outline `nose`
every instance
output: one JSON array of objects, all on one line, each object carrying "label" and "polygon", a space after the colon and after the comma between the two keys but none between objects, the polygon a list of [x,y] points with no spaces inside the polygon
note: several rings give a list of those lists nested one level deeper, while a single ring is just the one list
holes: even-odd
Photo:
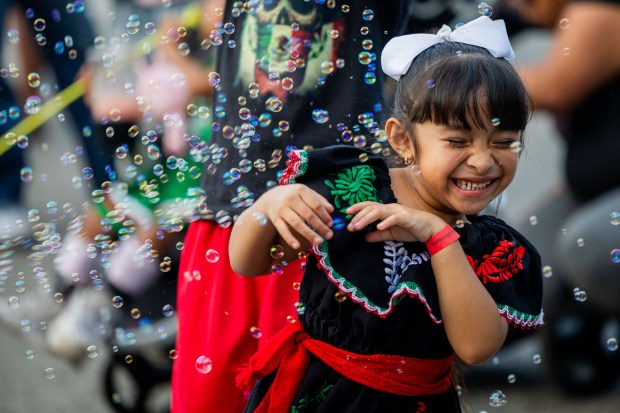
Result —
[{"label": "nose", "polygon": [[491,150],[488,148],[473,148],[472,153],[468,157],[466,162],[468,166],[472,168],[481,175],[488,173],[498,162],[494,157]]}]

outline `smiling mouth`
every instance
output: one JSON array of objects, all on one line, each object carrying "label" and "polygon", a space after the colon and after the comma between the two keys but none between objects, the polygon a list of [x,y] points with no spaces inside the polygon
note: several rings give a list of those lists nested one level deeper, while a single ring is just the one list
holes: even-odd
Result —
[{"label": "smiling mouth", "polygon": [[463,190],[468,191],[477,191],[486,189],[494,181],[493,179],[481,182],[475,182],[458,179],[454,179],[453,181],[457,187]]}]

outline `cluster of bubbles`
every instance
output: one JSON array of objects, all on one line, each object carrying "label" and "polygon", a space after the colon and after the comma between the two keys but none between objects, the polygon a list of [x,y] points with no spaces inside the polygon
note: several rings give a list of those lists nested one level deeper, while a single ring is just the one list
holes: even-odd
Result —
[{"label": "cluster of bubbles", "polygon": [[[203,163],[206,174],[215,175],[221,162],[233,148],[239,151],[241,158],[239,164],[225,170],[219,171],[222,184],[231,186],[239,183],[243,176],[253,171],[263,172],[268,168],[277,168],[283,158],[282,150],[274,149],[270,159],[247,160],[246,151],[249,145],[262,141],[260,128],[264,128],[270,137],[277,138],[284,136],[289,130],[289,122],[281,119],[275,127],[272,123],[273,115],[283,111],[286,103],[278,94],[269,97],[264,101],[265,113],[252,113],[247,100],[260,97],[260,86],[254,81],[247,86],[248,95],[236,98],[239,105],[238,116],[244,123],[234,126],[222,125],[217,121],[227,115],[225,104],[231,97],[227,96],[220,92],[220,74],[212,71],[208,77],[209,83],[214,87],[216,95],[216,103],[213,109],[214,121],[212,125],[214,132],[221,132],[223,137],[231,142],[231,147],[223,147],[217,144],[202,145],[195,150],[195,159]],[[272,72],[266,59],[259,61],[259,65],[267,73],[269,84],[290,92],[295,85],[293,80],[288,74],[305,65],[303,51],[311,45],[310,41],[291,36],[283,47],[289,58],[283,73]],[[369,143],[366,134],[374,135],[375,142],[370,146],[374,153],[379,153],[386,148],[384,135],[373,118],[372,119],[341,131],[344,143],[351,142],[356,146],[365,148]],[[372,40],[366,38],[361,41],[362,50],[358,56],[358,62],[367,67],[368,72],[365,76],[366,83],[371,84],[376,82],[376,56]],[[230,41],[226,43],[226,36],[235,32],[235,25],[229,21],[214,28],[203,44],[208,43],[208,47],[227,45],[232,48]],[[240,208],[252,205],[256,196],[245,185],[239,185],[231,201],[232,208]],[[321,73],[317,80],[318,87],[324,84],[326,77],[334,73],[336,69],[343,68],[346,62],[340,58],[334,61],[326,60],[320,64]],[[259,6],[258,2],[238,2],[233,5],[233,17],[237,17],[244,13],[253,14]],[[314,122],[327,125],[330,121],[330,112],[322,107],[313,108],[311,116]],[[223,226],[231,225],[231,216],[225,211],[218,211],[215,218],[218,223]],[[371,22],[374,18],[374,10],[365,9],[361,12],[363,21]],[[328,35],[334,39],[340,36],[337,30],[332,30]],[[336,6],[334,0],[320,3],[332,8]],[[299,23],[293,22],[290,27],[294,31],[301,29]],[[359,32],[364,36],[370,33],[370,29],[365,26]],[[269,188],[275,185],[276,181],[266,180],[265,186]],[[343,5],[341,9],[344,14],[351,10],[348,5]],[[221,15],[221,10],[215,10],[215,15]]]},{"label": "cluster of bubbles", "polygon": [[[144,143],[145,153],[132,155],[127,144],[122,144],[113,151],[117,159],[132,162],[126,167],[124,177],[135,180],[143,196],[155,204],[159,199],[159,185],[170,179],[200,178],[201,167],[189,165],[185,160],[174,157],[163,158],[159,149],[161,130],[150,131],[141,136],[138,126],[134,125],[129,130],[129,136]],[[33,251],[28,257],[34,266],[35,278],[48,292],[52,292],[52,284],[48,275],[39,264],[46,257],[55,255],[62,245],[62,238],[56,230],[56,223],[68,220],[68,230],[79,229],[83,224],[83,217],[73,205],[47,201],[44,212],[33,208],[28,211],[26,224],[31,224],[34,236],[26,244]],[[111,232],[112,226],[119,225],[118,238],[123,241],[136,231],[136,223],[128,218],[129,206],[119,202],[113,210],[107,212],[101,221],[102,231],[87,248],[87,255],[92,258],[99,258],[103,268],[109,267],[109,257],[118,247]],[[23,115],[31,115],[41,112],[45,98],[49,97],[53,89],[36,71],[27,74],[27,85],[36,92],[26,98],[23,108],[15,106],[0,112],[0,125],[19,118]],[[25,12],[35,32],[35,39],[41,47],[49,43],[47,34],[51,21],[35,17],[34,10],[30,9]],[[65,36],[51,46],[56,54],[66,54],[71,59],[75,59],[74,40],[71,36]],[[82,188],[95,175],[91,167],[84,167],[79,175],[71,178],[74,188]],[[106,195],[112,192],[114,186],[109,180],[98,189],[91,190],[91,200],[95,203],[102,203]],[[77,146],[74,153],[64,153],[59,160],[62,166],[74,165],[82,154],[82,148]],[[188,115],[206,119],[211,115],[209,107],[192,105],[187,106]],[[29,139],[26,135],[15,136],[8,134],[5,142],[23,149],[29,146]],[[157,222],[167,232],[178,232],[184,227],[181,219]],[[151,243],[144,243],[138,254],[144,259],[152,259],[158,256]],[[25,183],[33,182],[36,177],[34,168],[26,166],[20,170],[20,180]],[[133,308],[130,317],[140,321],[141,330],[147,331],[153,324],[142,317],[139,309]],[[131,344],[135,342],[135,334],[121,330],[117,331],[118,343]],[[85,277],[96,290],[104,288],[103,280],[96,271]],[[66,13],[80,13],[84,12],[84,1],[67,2]],[[152,167],[152,172],[159,180],[148,179],[140,168],[147,161],[159,162]],[[124,58],[120,52],[115,55],[106,55],[102,64],[109,69],[116,63]],[[112,109],[102,123],[123,121],[120,109]],[[0,74],[4,77],[19,77],[19,69],[12,64]],[[130,16],[126,27],[129,34],[140,24],[138,16]],[[8,299],[9,307],[15,309],[21,306],[20,295],[11,295]],[[199,147],[201,140],[196,136],[185,136],[190,149]],[[26,290],[23,272],[15,284],[16,291],[20,293]],[[9,41],[14,44],[20,42],[19,31],[12,30],[8,32]],[[171,258],[164,257],[160,266],[162,273],[171,269]],[[163,317],[172,317],[175,308],[168,304],[162,308]],[[60,21],[65,14],[62,10],[54,10],[50,17],[55,22]],[[98,355],[97,346],[89,346],[86,350],[86,357],[93,358]],[[100,35],[95,41],[95,48],[102,50],[108,41]],[[115,296],[112,300],[112,307],[120,309],[123,305],[123,297]],[[22,320],[19,326],[26,333],[32,329],[31,320]],[[106,137],[113,138],[118,132],[110,123],[106,130]],[[53,298],[56,303],[61,304],[66,300],[62,293],[54,293]],[[190,196],[194,201],[205,196],[198,188]],[[153,34],[156,28],[153,22],[145,24],[146,33]],[[91,127],[83,127],[83,137],[90,137],[92,133]],[[7,262],[12,251],[3,252],[2,263]],[[127,93],[131,93],[134,89],[132,84],[124,84]],[[163,338],[168,334],[159,327],[156,332]],[[48,214],[50,222],[43,222],[42,212]],[[115,73],[109,73],[108,81],[116,81]],[[53,378],[55,372],[51,368],[46,377]],[[178,38],[184,37],[183,29],[178,29]],[[64,121],[64,115],[58,113],[58,121]],[[40,174],[41,181],[45,182],[47,174]],[[158,238],[163,238],[163,231],[158,231]],[[32,350],[26,357],[35,358]],[[112,182],[116,176],[108,171]],[[164,120],[175,121],[171,116]],[[46,325],[42,323],[40,328],[45,329]]]},{"label": "cluster of bubbles", "polygon": [[[358,55],[358,62],[361,64],[366,66],[368,70],[364,76],[365,83],[371,85],[375,83],[377,79],[377,66],[376,64],[377,56],[375,52],[373,52],[374,44],[371,39],[363,39],[361,43],[363,50]],[[370,9],[365,9],[362,13],[362,17],[364,21],[371,21],[374,17],[374,12]],[[363,26],[360,30],[360,33],[365,36],[371,32],[367,26]]]},{"label": "cluster of bubbles", "polygon": [[[35,33],[35,41],[40,46],[47,46],[48,40],[45,34],[48,22],[44,18],[36,17],[34,9],[30,8],[25,11],[25,17],[32,21],[32,25]],[[72,36],[66,35],[63,40],[58,40],[54,43],[53,48],[54,52],[58,55],[63,55],[67,50],[67,57],[71,60],[76,59],[78,54],[75,48]],[[66,8],[66,14],[75,14],[83,13],[85,8],[83,0],[67,3]],[[9,43],[16,44],[20,42],[19,31],[12,29],[8,31]],[[62,21],[62,14],[58,9],[54,8],[51,13],[52,20],[56,23]],[[32,87],[39,87],[30,85]]]},{"label": "cluster of bubbles", "polygon": [[[272,113],[282,112],[285,103],[277,97],[270,97],[266,102],[267,112],[255,117],[245,105],[238,110],[239,118],[248,122],[238,127],[223,126],[222,132],[225,137],[229,136],[234,148],[243,151],[250,143],[259,141],[257,127],[272,127]],[[170,172],[179,180],[185,179],[179,173],[195,178],[201,176],[198,167],[191,168],[184,159],[173,157],[162,159],[156,131],[151,131],[142,137],[142,142],[147,148],[146,157],[153,161],[162,161],[151,168],[162,183]],[[358,115],[358,124],[348,127],[342,124],[337,126],[342,141],[360,147],[367,147],[366,132],[378,139],[371,147],[372,153],[383,153],[385,140],[372,112]],[[211,162],[215,167],[227,154],[228,148],[202,142],[197,136],[187,136],[186,140],[193,158],[201,163]],[[222,174],[223,182],[230,184],[236,182],[253,168],[260,171],[279,164],[284,154],[276,149],[269,160],[242,160],[240,164]],[[125,177],[138,180],[146,199],[159,200],[158,182],[139,177],[139,167],[143,162],[143,155],[134,155],[132,164],[125,171]],[[368,69],[364,77],[365,84],[374,84],[377,79],[376,55],[372,39],[363,39],[357,61]],[[43,97],[49,92],[38,73],[28,73],[28,85],[41,93],[28,97],[23,109],[26,114],[34,114],[40,111]],[[105,227],[120,223],[124,226],[119,232],[120,239],[128,238],[135,230],[135,223],[126,219],[126,210],[122,207],[107,213],[103,223]],[[204,49],[225,44],[232,48],[236,47],[234,40],[224,41],[224,36],[235,33],[235,24],[228,22],[212,32],[200,45]],[[186,108],[187,116],[204,119],[225,117],[224,106],[211,108],[190,103]],[[42,249],[50,254],[59,248],[57,236],[48,226],[37,226]],[[151,37],[157,30],[155,23],[148,21],[143,26],[138,15],[130,15],[125,26],[127,34],[135,36],[142,28]],[[162,42],[178,42],[179,53],[185,57],[191,52],[188,43],[181,41],[186,35],[186,29],[181,27],[165,36]],[[114,248],[109,236],[102,236],[89,248],[92,254],[108,255]],[[59,55],[67,51],[69,58],[76,58],[72,37],[68,36],[54,44],[54,50]],[[295,86],[292,77],[269,73],[269,81],[290,92]],[[242,206],[253,203],[254,196],[245,187],[239,186],[233,205]],[[48,44],[45,35],[46,23],[45,19],[34,19],[33,24],[39,46]],[[202,374],[211,373],[214,361],[203,355],[195,360],[195,369]],[[328,76],[345,65],[344,60],[339,59],[335,62],[326,61],[321,64],[322,75]],[[312,120],[319,124],[328,124],[331,115],[326,109],[316,108],[312,112]],[[507,403],[506,396],[498,390],[489,395],[489,406],[500,407]],[[0,113],[0,124],[20,117],[20,108],[15,107]],[[252,13],[257,7],[257,1],[238,2],[237,13]],[[290,126],[287,121],[280,121],[271,132],[275,138],[288,131]],[[66,5],[67,14],[84,12],[84,2],[76,1]],[[275,245],[270,248],[270,256],[275,259],[282,259],[285,253],[281,245]],[[116,158],[123,160],[131,156],[126,144],[115,149]],[[219,262],[219,251],[210,248],[204,255],[208,263]],[[290,72],[302,65],[292,43]],[[104,188],[92,191],[92,201],[100,204],[108,190]],[[92,168],[84,167],[75,182],[93,179]],[[34,175],[32,168],[26,167],[19,173],[23,182],[31,182]],[[135,334],[117,331],[123,343],[135,344]],[[220,81],[220,73],[210,72],[207,79],[216,91]],[[494,10],[487,3],[481,2],[477,8],[481,15],[490,16]],[[247,87],[250,98],[257,98],[260,94],[259,84],[253,83]],[[100,349],[92,345],[85,350],[88,358],[97,358]],[[173,317],[175,308],[167,303],[162,309],[163,317]],[[17,145],[24,148],[28,146],[28,136],[14,137]],[[614,225],[620,225],[620,212],[611,212],[609,221]],[[606,347],[611,351],[616,351],[618,347],[616,338],[608,338]],[[121,308],[125,302],[120,295],[112,298],[113,308]],[[20,306],[19,296],[11,296],[8,301],[9,307],[16,308]],[[258,327],[251,327],[249,332],[253,338],[260,339],[263,333]],[[366,8],[361,15],[366,22],[374,19],[374,12]],[[162,273],[170,270],[170,257],[165,257],[160,266]],[[29,221],[36,224],[40,217],[38,210],[30,210]],[[345,224],[341,217],[335,217],[333,230],[341,230]],[[611,262],[620,263],[620,249],[611,250]],[[19,42],[19,32],[8,31],[9,42]],[[256,213],[253,217],[263,226],[268,220],[264,214]],[[111,110],[109,120],[116,121],[121,119],[121,111]],[[56,214],[58,207],[53,201],[47,204],[47,213]],[[171,231],[179,231],[183,224],[174,220],[168,227]],[[585,292],[575,289],[575,299],[583,302],[586,298]],[[335,0],[315,0],[316,5],[327,3],[328,7],[335,7]],[[303,315],[306,309],[303,303],[297,302],[295,306],[298,314]],[[334,296],[335,301],[342,302],[348,297],[339,291]],[[141,318],[140,309],[133,308],[130,316],[135,319]],[[54,379],[54,368],[46,368],[45,378]],[[102,281],[97,274],[91,274],[91,281],[100,286]],[[101,48],[107,41],[99,36],[94,45]],[[566,19],[561,19],[560,28],[567,29],[571,23]],[[543,267],[544,277],[551,277],[551,267]],[[53,297],[58,304],[64,301],[63,295],[58,293]],[[152,252],[148,243],[141,252],[147,256]],[[27,359],[34,359],[34,350],[26,350]],[[105,133],[111,138],[116,134],[111,126]],[[540,354],[532,357],[534,364],[541,364]],[[200,273],[185,274],[192,279],[200,279]],[[168,357],[175,360],[179,354],[172,349]],[[67,164],[75,163],[75,156],[67,155]],[[502,122],[498,117],[490,121],[496,127]],[[507,379],[512,385],[517,379],[512,373]],[[513,149],[516,154],[522,150],[519,142]],[[221,223],[229,222],[230,217],[221,215]],[[349,13],[349,5],[342,5],[342,12]],[[368,27],[362,27],[361,35],[369,34]],[[529,218],[531,225],[536,225],[537,219],[533,216]],[[60,19],[60,11],[52,14],[54,20]],[[35,14],[31,10],[25,15],[31,20]],[[119,56],[106,56],[111,61],[118,61]],[[196,198],[203,199],[205,195],[197,190]],[[274,273],[281,272],[281,266],[273,266]],[[22,322],[22,329],[29,329],[29,322]],[[330,36],[336,39],[340,34],[335,30]],[[430,88],[435,86],[431,78],[426,84]],[[225,103],[227,96],[220,96],[220,103]],[[165,330],[157,329],[161,337],[165,336]],[[131,364],[133,357],[127,355],[126,362]],[[459,220],[456,227],[464,227],[464,222]],[[207,173],[215,174],[215,168],[207,169]],[[125,85],[128,91],[134,90],[132,85]],[[214,131],[220,127],[214,122]],[[75,217],[75,212],[65,212]],[[84,136],[91,132],[85,129]],[[171,2],[164,0],[164,6]],[[293,287],[299,289],[299,283]]]}]

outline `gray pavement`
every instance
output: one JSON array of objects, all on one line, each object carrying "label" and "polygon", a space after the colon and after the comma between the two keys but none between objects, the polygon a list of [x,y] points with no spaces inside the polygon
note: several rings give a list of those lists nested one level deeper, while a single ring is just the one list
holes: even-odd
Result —
[{"label": "gray pavement", "polygon": [[[5,229],[1,234],[2,259],[0,265],[0,413],[71,412],[108,413],[112,411],[104,398],[102,390],[102,378],[111,354],[111,346],[101,348],[95,358],[85,358],[81,365],[73,365],[68,361],[51,353],[47,347],[44,339],[47,327],[66,302],[57,295],[60,291],[52,264],[52,257],[30,243],[10,243],[11,235]],[[32,182],[25,184],[24,202],[27,209],[38,209],[41,213],[41,220],[37,224],[45,222],[51,223],[50,229],[64,233],[67,222],[62,206],[69,204],[78,209],[86,199],[86,191],[82,188],[72,188],[71,177],[80,175],[81,162],[63,166],[60,160],[64,153],[74,153],[78,141],[54,118],[49,125],[31,137],[31,144],[27,152],[29,166],[33,167],[34,175]],[[57,203],[59,212],[49,214],[47,205],[50,200]],[[25,226],[34,225],[24,217]]]}]

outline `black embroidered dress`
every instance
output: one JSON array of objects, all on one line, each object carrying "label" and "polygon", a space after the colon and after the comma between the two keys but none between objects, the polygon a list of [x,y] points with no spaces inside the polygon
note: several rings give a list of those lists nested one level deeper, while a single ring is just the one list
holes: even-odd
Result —
[{"label": "black embroidered dress", "polygon": [[[407,357],[437,359],[449,357],[453,352],[443,327],[435,281],[428,253],[423,243],[404,243],[400,242],[368,243],[363,239],[364,231],[351,233],[345,229],[350,217],[343,211],[352,204],[367,200],[388,203],[397,201],[391,190],[388,169],[382,159],[356,148],[340,146],[314,150],[291,152],[282,184],[303,183],[318,191],[334,205],[334,238],[314,248],[309,256],[300,292],[299,315],[306,331],[311,337],[357,354],[387,354]],[[542,279],[540,259],[536,249],[516,231],[499,219],[489,216],[476,216],[456,231],[461,235],[460,241],[476,273],[496,302],[499,314],[507,319],[511,328],[530,329],[542,325]],[[363,386],[340,375],[312,355],[310,365],[291,408],[291,413],[314,412],[460,412],[459,401],[454,388],[445,393],[433,396],[409,397],[385,393]],[[245,410],[251,412],[257,407],[273,380],[273,374],[258,382]]]}]

